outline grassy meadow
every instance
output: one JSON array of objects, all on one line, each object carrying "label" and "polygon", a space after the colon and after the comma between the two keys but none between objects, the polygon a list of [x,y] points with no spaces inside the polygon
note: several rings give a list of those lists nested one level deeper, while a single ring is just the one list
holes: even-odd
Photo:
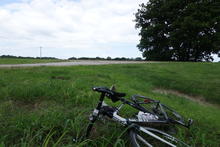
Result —
[{"label": "grassy meadow", "polygon": [[38,63],[42,63],[57,62],[61,62],[64,60],[56,59],[28,59],[12,58],[0,58],[0,64],[29,64]]},{"label": "grassy meadow", "polygon": [[[73,143],[73,138],[78,138],[84,134],[88,121],[88,117],[92,110],[97,105],[99,94],[90,90],[94,86],[105,86],[109,87],[114,83],[118,91],[127,93],[127,98],[134,94],[138,94],[148,96],[161,101],[163,103],[175,109],[181,114],[187,118],[192,118],[194,122],[193,126],[188,130],[180,127],[177,136],[192,146],[219,146],[220,136],[220,63],[150,63],[148,64],[110,65],[88,66],[54,67],[42,67],[6,69],[0,68],[0,147],[9,146],[23,147],[48,146],[83,146],[87,144],[89,146],[115,146],[119,147],[128,145],[128,135],[123,132],[124,128],[112,122],[108,122],[98,121],[92,133],[91,138],[82,142]],[[155,92],[156,89],[174,90],[186,94],[195,98],[199,97],[208,103],[216,105],[214,106],[201,104],[173,94],[164,94]],[[122,111],[126,116],[135,111],[126,106]],[[107,104],[113,104],[108,99]],[[114,105],[120,104],[118,102]]]}]

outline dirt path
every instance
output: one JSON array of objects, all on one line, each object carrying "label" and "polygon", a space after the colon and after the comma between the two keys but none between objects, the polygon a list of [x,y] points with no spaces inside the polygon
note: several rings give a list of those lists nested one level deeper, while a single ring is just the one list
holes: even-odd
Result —
[{"label": "dirt path", "polygon": [[159,89],[154,89],[153,92],[154,92],[167,95],[168,94],[174,95],[180,97],[191,100],[192,101],[193,101],[202,105],[216,107],[216,108],[220,108],[220,106],[216,104],[212,104],[206,101],[205,102],[205,98],[197,96],[191,96],[180,92],[175,90],[161,89],[157,88]]},{"label": "dirt path", "polygon": [[68,66],[85,65],[98,65],[115,64],[132,64],[149,63],[157,63],[155,62],[136,61],[104,61],[88,60],[75,60],[77,61],[67,62],[58,62],[46,63],[42,63],[26,64],[2,64],[1,63],[0,68],[4,68],[21,67],[32,67],[49,66]]}]

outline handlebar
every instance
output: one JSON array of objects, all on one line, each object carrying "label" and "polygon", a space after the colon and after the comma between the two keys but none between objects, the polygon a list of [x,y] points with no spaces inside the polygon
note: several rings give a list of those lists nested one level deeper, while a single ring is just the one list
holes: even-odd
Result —
[{"label": "handlebar", "polygon": [[94,92],[95,91],[102,93],[103,94],[104,94],[114,102],[116,102],[120,100],[120,98],[126,96],[126,95],[127,94],[123,93],[116,92],[105,87],[94,87],[92,88]]}]

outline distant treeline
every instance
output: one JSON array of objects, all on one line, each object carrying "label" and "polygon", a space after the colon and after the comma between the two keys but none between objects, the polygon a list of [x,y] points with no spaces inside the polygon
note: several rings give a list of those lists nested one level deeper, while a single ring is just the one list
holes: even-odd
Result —
[{"label": "distant treeline", "polygon": [[59,58],[51,57],[40,57],[42,58],[38,57],[27,57],[17,56],[7,55],[4,55],[0,56],[0,58],[7,58],[20,59],[57,59]]},{"label": "distant treeline", "polygon": [[[68,58],[68,60],[117,60],[132,61],[140,61],[144,60],[140,57],[133,58],[119,57],[113,58],[109,57],[105,58],[99,57],[77,57],[79,58],[75,57],[70,57],[72,58]],[[7,55],[3,55],[1,56],[0,57],[1,58],[6,58],[21,59],[57,59],[59,58],[51,57],[27,57],[17,56]]]},{"label": "distant treeline", "polygon": [[72,58],[68,58],[68,60],[117,60],[132,61],[140,61],[144,60],[140,57],[133,58],[119,57],[113,58],[109,57],[105,58],[99,57],[78,57],[80,58],[74,57],[70,57]]}]

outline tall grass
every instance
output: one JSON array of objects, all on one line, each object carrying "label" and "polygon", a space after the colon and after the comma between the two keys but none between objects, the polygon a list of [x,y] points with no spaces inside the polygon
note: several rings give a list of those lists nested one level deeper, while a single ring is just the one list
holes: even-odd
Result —
[{"label": "tall grass", "polygon": [[[119,91],[126,92],[128,98],[133,94],[139,94],[155,98],[175,109],[182,114],[187,117],[193,118],[195,122],[190,130],[180,129],[178,136],[186,142],[195,146],[218,146],[220,141],[219,137],[220,131],[220,113],[219,108],[215,107],[202,105],[175,95],[165,95],[153,92],[155,88],[173,89],[190,95],[203,97],[206,101],[219,105],[220,89],[220,63],[156,63],[158,64],[122,65],[86,66],[62,67],[44,67],[28,68],[6,69],[0,69],[0,146],[82,146],[86,145],[93,146],[128,146],[128,137],[126,133],[121,133],[126,129],[112,122],[105,122],[99,121],[95,126],[90,139],[74,143],[73,139],[80,140],[81,136],[85,133],[85,128],[88,122],[88,117],[98,100],[99,95],[91,90],[91,86],[105,86],[109,87],[114,83]],[[128,116],[134,112],[132,108],[126,107],[122,110],[122,114]],[[106,103],[113,104],[108,99]],[[112,105],[118,105],[118,102]]]}]

